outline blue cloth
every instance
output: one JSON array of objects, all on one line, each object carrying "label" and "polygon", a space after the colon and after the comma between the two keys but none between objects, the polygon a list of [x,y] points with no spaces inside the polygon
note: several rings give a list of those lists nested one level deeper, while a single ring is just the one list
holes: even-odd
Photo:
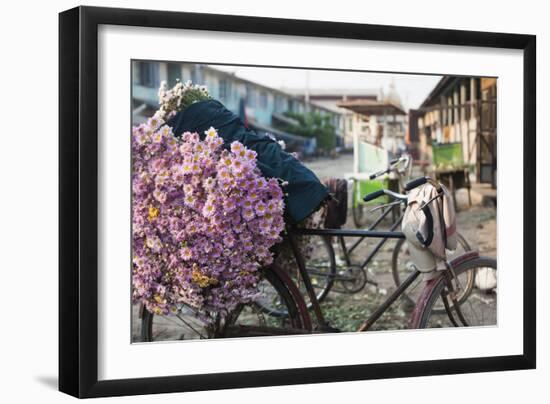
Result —
[{"label": "blue cloth", "polygon": [[216,100],[208,100],[195,103],[178,113],[165,124],[172,127],[174,135],[179,136],[187,131],[199,133],[202,139],[205,131],[213,126],[218,132],[219,136],[223,138],[225,147],[229,148],[232,141],[239,141],[248,148],[257,152],[257,165],[265,178],[278,178],[288,182],[284,190],[287,195],[285,199],[286,213],[293,221],[299,222],[314,212],[329,195],[327,188],[322,184],[314,173],[290,154],[284,151],[278,143],[268,135],[258,133],[245,127],[240,118]]}]

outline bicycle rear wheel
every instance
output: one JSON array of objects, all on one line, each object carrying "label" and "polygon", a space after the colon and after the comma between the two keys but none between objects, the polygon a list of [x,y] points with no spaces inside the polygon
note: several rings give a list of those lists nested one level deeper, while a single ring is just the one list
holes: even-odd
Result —
[{"label": "bicycle rear wheel", "polygon": [[[210,313],[210,321],[201,318],[195,310],[183,303],[176,314],[167,316],[154,314],[144,309],[141,321],[141,341],[146,342],[217,338],[245,337],[296,334],[308,332],[303,328],[303,321],[294,298],[282,280],[270,268],[262,269],[261,279],[258,286],[261,296],[256,302],[240,305],[232,312],[222,319],[215,313]],[[286,313],[284,317],[273,316],[263,308],[263,304],[268,300],[271,306]]]},{"label": "bicycle rear wheel", "polygon": [[[441,276],[431,290],[424,308],[420,316],[418,328],[436,328],[466,326],[489,326],[497,324],[497,300],[496,281],[490,290],[481,289],[482,285],[487,285],[493,282],[488,278],[492,276],[496,280],[496,275],[497,264],[495,259],[488,257],[478,257],[461,263],[453,270],[458,277],[468,272],[474,272],[479,276],[487,278],[477,280],[469,295],[463,301],[458,300],[456,306],[449,297],[450,291],[445,277]],[[435,307],[448,305],[448,310],[444,309],[443,314]]]},{"label": "bicycle rear wheel", "polygon": [[[330,237],[314,235],[304,235],[301,248],[300,248],[304,263],[318,302],[322,302],[326,297],[334,285],[337,270],[334,250],[331,243]],[[307,291],[297,264],[296,259],[293,254],[287,253],[276,258],[276,265],[288,274],[293,282],[299,289],[301,294],[306,300],[307,308],[311,310],[312,304],[308,297]],[[258,303],[274,316],[285,316],[286,312],[273,306],[269,301]]]}]

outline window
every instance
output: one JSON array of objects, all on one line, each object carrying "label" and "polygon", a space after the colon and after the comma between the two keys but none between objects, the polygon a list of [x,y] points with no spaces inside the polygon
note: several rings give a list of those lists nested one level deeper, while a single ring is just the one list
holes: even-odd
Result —
[{"label": "window", "polygon": [[228,101],[231,97],[231,84],[228,80],[224,79],[220,79],[219,82],[219,96],[220,100],[224,101]]},{"label": "window", "polygon": [[140,85],[147,87],[158,87],[160,83],[159,82],[159,67],[158,63],[150,62],[139,62],[139,81]]},{"label": "window", "polygon": [[168,81],[167,79],[169,87],[173,87],[176,83],[178,78],[179,79],[181,80],[181,67],[179,64],[173,63],[169,63],[167,67]]},{"label": "window", "polygon": [[253,108],[256,104],[255,93],[252,87],[248,85],[246,87],[246,101],[247,105]]},{"label": "window", "polygon": [[424,130],[425,130],[426,142],[427,144],[431,144],[432,142],[432,128],[430,126],[426,126]]},{"label": "window", "polygon": [[293,112],[297,112],[297,106],[295,100],[289,100],[288,109],[289,111]]},{"label": "window", "polygon": [[284,99],[282,96],[278,95],[276,95],[275,98],[275,112],[279,113],[284,111]]},{"label": "window", "polygon": [[203,76],[201,68],[201,65],[198,65],[198,64],[194,66],[191,71],[191,80],[193,84],[199,84],[203,83]]},{"label": "window", "polygon": [[260,108],[265,109],[267,108],[268,100],[268,96],[266,91],[261,91],[259,99],[259,104]]}]

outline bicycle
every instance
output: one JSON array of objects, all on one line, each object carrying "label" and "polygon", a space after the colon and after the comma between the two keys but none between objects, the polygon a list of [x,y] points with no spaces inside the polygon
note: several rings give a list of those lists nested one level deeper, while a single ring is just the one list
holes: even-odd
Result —
[{"label": "bicycle", "polygon": [[[261,278],[258,287],[262,294],[263,301],[252,304],[242,304],[225,316],[215,313],[209,318],[201,317],[198,312],[188,305],[182,303],[175,314],[167,316],[154,314],[141,306],[139,315],[141,323],[140,334],[140,342],[148,342],[172,340],[203,339],[241,337],[250,337],[264,335],[282,335],[307,332],[312,330],[311,320],[307,314],[307,309],[301,298],[301,294],[287,274],[275,267],[261,268]],[[267,299],[270,306],[275,307],[280,312],[284,311],[286,316],[279,316],[275,313],[271,313],[260,307],[264,307],[268,304]]]},{"label": "bicycle", "polygon": [[[359,239],[348,251],[343,237],[337,237],[343,253],[345,264],[344,270],[338,263],[331,241],[331,237],[325,236],[309,235],[307,239],[308,247],[315,252],[310,252],[311,257],[305,259],[312,283],[317,290],[316,296],[319,301],[323,301],[331,290],[335,290],[334,285],[338,284],[342,286],[341,293],[356,293],[362,290],[368,282],[376,286],[376,283],[368,279],[365,269],[379,250],[384,244],[386,240],[381,241],[367,258],[363,264],[357,266],[351,262],[350,255],[361,243],[365,238]],[[395,204],[391,203],[386,205],[380,205],[373,209],[381,209],[389,206],[375,221],[367,230],[375,230],[391,211],[394,223],[391,227],[393,231],[399,224],[401,219],[401,210]],[[407,154],[397,159],[391,161],[387,169],[370,175],[371,180],[387,174],[403,172],[409,169],[411,160]],[[299,274],[291,272],[297,284],[303,286],[299,279]],[[396,217],[396,207],[399,211]],[[311,303],[308,303],[308,308],[311,308]]]},{"label": "bicycle", "polygon": [[[436,278],[426,283],[422,292],[417,299],[410,326],[414,328],[425,327],[430,327],[443,324],[441,317],[444,313],[452,326],[494,323],[496,320],[496,304],[487,309],[493,313],[488,316],[483,311],[480,316],[476,316],[477,309],[473,307],[470,298],[473,288],[473,276],[480,268],[488,268],[496,272],[496,260],[488,257],[480,257],[477,252],[471,251],[463,254],[445,263],[448,270],[437,274]],[[321,235],[342,237],[383,238],[383,242],[389,238],[404,239],[404,233],[391,231],[375,231],[323,229],[297,229],[292,232],[301,235]],[[405,294],[406,290],[418,279],[420,272],[414,266],[412,272],[400,283],[396,289],[386,300],[360,327],[361,331],[369,329],[372,325],[386,310],[392,303]],[[308,285],[308,275],[298,251],[295,250],[297,257],[297,261],[303,281],[308,291],[308,296],[313,305],[314,313],[321,327],[325,324],[320,308],[319,303],[315,298],[311,284]],[[371,200],[380,196],[382,192],[396,200],[406,201],[406,195],[398,194],[388,190],[381,190],[365,196],[365,200]],[[439,184],[427,177],[422,177],[408,183],[404,188],[408,190],[429,182],[441,191]],[[468,307],[467,314],[460,309],[463,305]],[[466,320],[471,316],[476,318]]]},{"label": "bicycle", "polygon": [[[405,239],[404,233],[392,231],[333,229],[313,229],[290,227],[286,235],[291,247],[318,325],[314,326],[304,298],[288,275],[275,264],[263,270],[264,281],[268,287],[268,293],[263,294],[261,299],[248,305],[241,305],[235,312],[228,315],[221,325],[214,321],[215,328],[204,336],[209,338],[298,334],[306,334],[314,332],[338,332],[339,330],[330,326],[325,319],[305,265],[304,258],[297,247],[295,237],[302,235],[316,235],[324,237],[342,236],[347,237],[386,238]],[[460,278],[465,273],[483,268],[490,268],[496,272],[496,260],[488,257],[480,257],[477,252],[469,252],[445,263],[448,270],[441,271],[432,279],[426,282],[423,290],[417,301],[409,322],[409,328],[437,327],[449,324],[453,326],[490,325],[496,323],[496,303],[487,307],[486,313],[476,314],[479,308],[483,311],[484,307],[474,307],[469,297],[461,302],[457,298],[463,287]],[[415,267],[408,276],[360,326],[357,331],[368,331],[376,321],[410,286],[422,273]],[[154,335],[154,315],[150,313],[142,317],[143,341],[150,341]],[[428,182],[438,185],[427,176],[407,183],[405,189],[409,190]],[[268,311],[263,303],[267,300],[278,303],[280,307],[285,307],[286,316],[282,310]],[[439,306],[445,307],[444,316],[433,309]],[[407,195],[394,194],[393,197],[403,200]],[[256,317],[260,320],[250,325],[251,317]]]},{"label": "bicycle", "polygon": [[[329,236],[309,235],[311,249],[316,246],[315,252],[310,252],[311,257],[306,257],[306,267],[316,292],[316,298],[320,303],[326,298],[331,290],[341,293],[357,293],[364,289],[367,283],[378,286],[378,282],[369,280],[366,269],[389,239],[383,237],[375,246],[361,264],[354,264],[351,259],[351,255],[367,237],[361,237],[348,248],[343,236],[336,237],[341,254],[337,258]],[[372,209],[382,211],[368,230],[376,230],[388,215],[399,208],[399,215],[394,219],[389,231],[394,231],[401,225],[405,204],[405,200],[397,198],[397,193],[390,190],[381,189],[370,194],[364,200],[369,202],[384,196],[397,201],[377,206]],[[397,288],[410,272],[410,266],[406,258],[408,254],[407,245],[404,239],[399,239],[392,254],[392,278]],[[408,156],[391,161],[387,169],[378,172],[370,175],[371,180],[394,171],[403,160],[407,165]],[[458,232],[458,248],[450,254],[451,258],[471,250],[470,245],[462,235]],[[467,296],[474,284],[474,277],[471,273],[465,280],[466,287],[460,299],[464,300]],[[404,303],[413,304],[416,296],[408,296],[415,291],[418,284],[410,288],[410,292],[403,295]],[[300,281],[299,274],[293,277],[298,285],[304,285]],[[337,285],[341,285],[341,289],[336,289]],[[313,307],[309,301],[308,308]]]},{"label": "bicycle", "polygon": [[[377,287],[377,282],[369,281],[365,270],[369,264],[386,242],[388,239],[382,239],[373,249],[361,265],[352,265],[350,256],[366,238],[359,238],[349,249],[347,246],[343,237],[340,236],[338,242],[348,269],[345,269],[351,278],[358,277],[353,275],[359,273],[360,282],[356,289],[352,290],[352,293],[362,290],[368,281]],[[397,288],[412,270],[411,262],[407,244],[404,239],[398,239],[392,254],[392,278]],[[393,202],[373,208],[373,210],[378,210],[387,208],[376,220],[368,229],[373,231],[383,220],[391,210],[393,206],[399,206],[399,216],[393,220],[390,230],[394,230],[400,226],[402,222],[406,200],[400,200],[393,191],[387,190],[377,190],[364,199],[367,201],[371,201],[386,195],[387,197],[395,199],[398,203]],[[457,232],[457,250],[448,253],[448,257],[451,259],[472,249],[468,242],[460,232]],[[460,296],[459,301],[464,301],[468,296],[474,286],[475,278],[475,273],[467,273],[464,282],[466,286],[463,290],[463,294]],[[402,296],[405,303],[409,305],[413,305],[419,293],[415,293],[418,284],[411,287],[409,291]],[[371,179],[390,173],[395,169],[396,165],[391,165],[385,170],[370,175]],[[327,290],[331,288],[333,283],[327,283]],[[328,291],[324,291],[323,297],[327,297]],[[443,308],[439,307],[436,311],[441,312]],[[403,188],[407,187],[403,184]],[[338,279],[337,275],[334,279]]]},{"label": "bicycle", "polygon": [[[387,168],[376,173],[369,175],[368,179],[371,181],[383,176],[389,175],[389,184],[388,189],[397,192],[403,192],[405,181],[411,176],[412,168],[412,159],[410,155],[405,154],[400,157],[389,161]],[[364,191],[361,186],[362,182],[356,178],[352,178],[353,183],[352,188],[352,216],[356,228],[363,228],[367,226],[369,217],[366,211],[369,207],[364,202],[366,201],[361,202]],[[399,209],[392,210],[392,218],[394,222],[400,214]]]}]

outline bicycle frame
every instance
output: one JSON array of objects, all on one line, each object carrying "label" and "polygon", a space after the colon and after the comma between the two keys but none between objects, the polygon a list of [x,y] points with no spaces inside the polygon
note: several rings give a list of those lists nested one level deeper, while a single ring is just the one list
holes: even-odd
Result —
[{"label": "bicycle frame", "polygon": [[[311,235],[344,237],[383,238],[382,243],[389,239],[404,239],[405,235],[401,232],[391,231],[361,230],[293,228],[289,230],[287,235],[308,295],[319,324],[319,331],[334,332],[339,331],[333,328],[326,322],[309,276],[305,266],[305,262],[298,248],[294,237],[300,235]],[[446,264],[451,271],[446,271],[442,274],[451,293],[442,291],[442,296],[447,314],[452,323],[458,327],[458,320],[465,326],[469,326],[461,312],[460,306],[453,294],[454,290],[452,283],[453,275],[452,267],[460,263],[478,257],[478,252],[473,251],[465,253]],[[381,316],[411,285],[422,273],[415,268],[411,273],[360,326],[357,331],[368,331],[371,327]],[[416,306],[410,321],[413,328],[419,321],[420,306],[425,305],[425,297],[420,297],[420,305]],[[427,296],[435,284],[435,278],[428,282],[423,294]],[[450,307],[448,299],[449,293],[451,296],[451,302],[459,320],[454,318],[453,311]]]},{"label": "bicycle frame", "polygon": [[[393,173],[397,176],[400,188],[404,190],[404,174],[409,177],[412,166],[410,156],[405,156],[407,157],[398,159],[396,163],[388,169],[373,175],[376,176],[386,173]],[[348,249],[343,238],[346,236],[338,236],[339,243],[343,251],[345,260],[347,265],[351,265],[350,254],[363,242],[366,237],[362,236]],[[395,209],[396,205],[391,203],[386,206],[381,214],[371,226],[366,230],[371,231],[375,230],[382,221]],[[381,248],[386,242],[388,238],[382,238],[382,239],[367,256],[364,262],[360,265],[361,269],[365,269],[365,268]],[[392,232],[400,225],[404,215],[404,213],[400,213],[400,215],[390,228],[390,232]],[[402,162],[406,162],[404,167],[401,171],[399,167]]]},{"label": "bicycle frame", "polygon": [[[323,314],[309,275],[306,268],[304,258],[301,254],[294,236],[305,235],[313,235],[329,237],[339,237],[342,241],[344,237],[357,237],[361,239],[353,246],[356,247],[364,238],[383,238],[369,255],[363,265],[367,264],[388,239],[406,239],[404,233],[395,230],[402,220],[404,214],[394,223],[389,231],[373,230],[395,206],[390,204],[369,230],[325,229],[299,228],[295,227],[288,229],[287,235],[301,276],[319,324],[320,331],[339,331],[330,326],[326,321]],[[415,268],[413,272],[397,288],[359,327],[358,331],[367,331],[386,310],[392,304],[397,300],[418,277],[422,273]],[[458,305],[452,284],[453,263],[447,261],[446,265],[451,271],[451,276],[445,271],[444,278],[449,287],[452,303],[460,320],[464,325],[468,325],[464,318]],[[447,292],[442,291],[442,296],[446,311],[453,324],[458,325],[448,305]],[[412,181],[412,187],[428,182],[434,183],[428,176]],[[437,183],[433,186],[440,187]],[[428,203],[436,199],[432,198]],[[467,258],[468,254],[462,256]]]},{"label": "bicycle frame", "polygon": [[[298,248],[295,237],[301,235],[309,235],[346,237],[377,238],[382,238],[376,251],[378,251],[382,244],[389,239],[401,239],[405,238],[404,233],[397,231],[359,230],[337,229],[320,229],[298,228],[293,228],[288,230],[288,238],[299,269],[300,274],[319,324],[322,331],[334,331],[327,323],[322,312],[305,265],[305,261]],[[392,304],[397,300],[416,279],[420,275],[420,271],[414,270],[411,274],[363,323],[358,331],[367,331],[374,323],[387,309]],[[371,253],[369,260],[377,252]]]},{"label": "bicycle frame", "polygon": [[[362,236],[348,249],[345,243],[344,235],[338,236],[340,245],[344,253],[344,257],[347,265],[351,265],[350,254],[368,237]],[[383,237],[379,242],[372,250],[360,266],[363,270],[367,266],[383,245],[386,243],[389,238],[397,238],[395,237]],[[382,214],[377,219],[366,231],[374,231],[376,228],[382,221],[395,207],[395,205],[391,205],[386,207]],[[390,233],[395,231],[400,224],[405,213],[401,213],[398,219],[394,222],[390,228]]]}]

